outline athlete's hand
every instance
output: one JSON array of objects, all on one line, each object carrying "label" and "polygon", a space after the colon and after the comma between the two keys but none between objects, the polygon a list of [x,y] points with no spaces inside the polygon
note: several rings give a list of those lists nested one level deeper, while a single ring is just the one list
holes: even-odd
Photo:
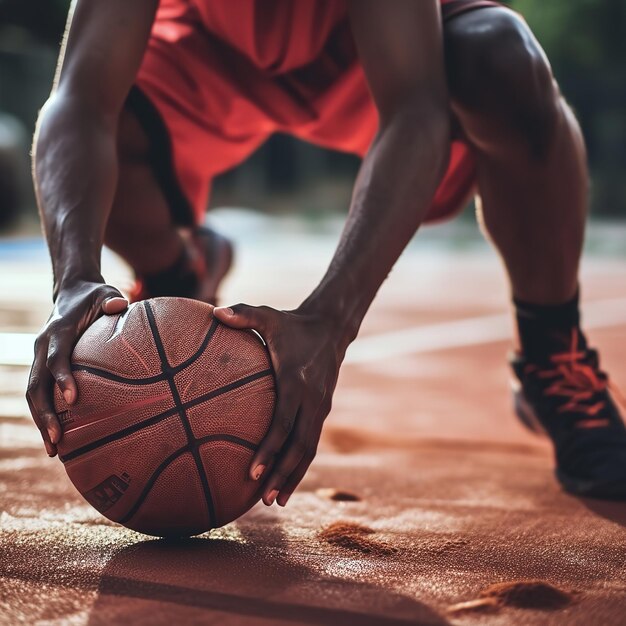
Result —
[{"label": "athlete's hand", "polygon": [[50,457],[56,455],[56,445],[63,434],[54,408],[53,389],[56,381],[66,401],[70,405],[75,402],[78,396],[78,389],[71,371],[70,360],[73,347],[80,336],[90,324],[103,314],[116,314],[126,309],[129,303],[116,288],[101,283],[81,281],[59,292],[51,315],[39,334],[35,343],[35,355],[29,378],[26,396],[33,418],[42,435],[46,451]]},{"label": "athlete's hand", "polygon": [[250,475],[253,480],[266,479],[262,498],[268,506],[276,502],[283,507],[302,479],[315,456],[324,420],[330,411],[332,397],[345,350],[337,336],[335,325],[328,319],[298,311],[279,311],[265,306],[257,307],[240,304],[232,307],[219,307],[214,310],[215,317],[228,326],[240,329],[254,329],[262,336],[268,347],[276,378],[277,400],[273,420],[269,430],[253,458],[250,468]]}]

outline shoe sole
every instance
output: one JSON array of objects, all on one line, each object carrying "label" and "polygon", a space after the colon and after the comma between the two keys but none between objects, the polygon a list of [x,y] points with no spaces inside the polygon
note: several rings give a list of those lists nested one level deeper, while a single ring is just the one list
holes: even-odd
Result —
[{"label": "shoe sole", "polygon": [[[553,471],[557,479],[566,491],[575,495],[603,499],[622,500],[626,499],[626,485],[622,482],[614,483],[601,483],[574,477],[557,468]],[[515,414],[523,425],[536,435],[549,437],[548,433],[541,423],[529,402],[525,398],[521,385],[518,381],[514,380],[512,384],[512,390]]]}]

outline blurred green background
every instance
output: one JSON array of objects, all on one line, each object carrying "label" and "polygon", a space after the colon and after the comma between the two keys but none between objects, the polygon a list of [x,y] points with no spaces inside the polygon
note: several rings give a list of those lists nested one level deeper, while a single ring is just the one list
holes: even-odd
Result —
[{"label": "blurred green background", "polygon": [[626,177],[623,172],[626,167],[626,0],[516,0],[509,3],[523,14],[546,51],[563,92],[575,109],[586,137],[593,178],[592,207],[595,214],[626,217]]},{"label": "blurred green background", "polygon": [[[626,164],[626,0],[511,0],[508,4],[523,13],[548,54],[563,91],[577,112],[587,140],[593,179],[592,208],[595,217],[626,217],[626,176],[623,171]],[[37,113],[49,90],[70,0],[0,0],[0,226],[9,224],[17,216],[34,221],[34,201],[29,179],[28,148]],[[212,205],[250,206],[268,211],[299,210],[310,215],[345,210],[349,200],[352,181],[359,163],[355,157],[330,153],[283,136],[275,136],[244,164],[215,182]]]}]

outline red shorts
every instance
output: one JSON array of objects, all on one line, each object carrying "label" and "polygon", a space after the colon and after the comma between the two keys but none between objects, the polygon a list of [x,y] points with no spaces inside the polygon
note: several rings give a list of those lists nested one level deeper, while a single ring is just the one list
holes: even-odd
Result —
[{"label": "red shorts", "polygon": [[[242,162],[274,132],[284,132],[320,146],[364,156],[376,132],[379,120],[351,37],[344,0],[318,0],[307,2],[288,0],[161,0],[149,44],[128,102],[148,132],[153,144],[154,164],[176,218],[182,223],[202,220],[207,207],[212,177]],[[429,211],[427,221],[443,220],[461,210],[473,191],[476,173],[468,145],[456,140],[452,142],[450,164]],[[441,0],[443,20],[465,11],[496,4],[489,0]]]}]

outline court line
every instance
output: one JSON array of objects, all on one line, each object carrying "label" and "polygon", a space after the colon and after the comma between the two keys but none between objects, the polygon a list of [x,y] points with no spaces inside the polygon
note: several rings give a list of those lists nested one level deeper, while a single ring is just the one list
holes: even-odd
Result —
[{"label": "court line", "polygon": [[[422,325],[361,338],[356,340],[348,349],[345,362],[353,364],[368,363],[388,358],[491,343],[506,340],[512,337],[512,322],[510,314],[493,314],[433,324]],[[591,329],[608,327],[626,324],[626,297],[585,302],[582,308],[584,328]]]},{"label": "court line", "polygon": [[[359,338],[348,349],[345,362],[352,364],[369,363],[388,358],[492,343],[509,339],[512,335],[512,322],[509,314],[492,314],[438,323],[421,325]],[[626,298],[613,298],[586,302],[582,306],[584,328],[593,329],[618,326],[626,323]],[[0,333],[0,365],[31,366],[35,333],[6,333]]]}]

